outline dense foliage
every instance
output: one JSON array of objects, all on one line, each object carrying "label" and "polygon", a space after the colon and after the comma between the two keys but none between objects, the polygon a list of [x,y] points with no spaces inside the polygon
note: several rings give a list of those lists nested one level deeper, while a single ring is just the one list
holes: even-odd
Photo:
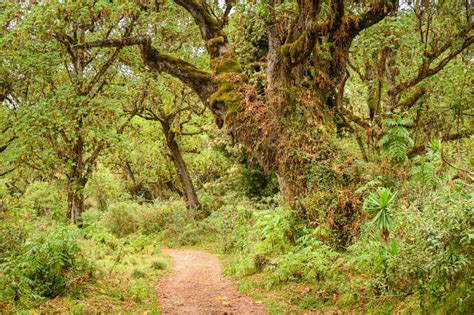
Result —
[{"label": "dense foliage", "polygon": [[0,3],[0,312],[158,312],[154,284],[170,262],[160,254],[160,246],[203,246],[221,254],[227,274],[240,278],[240,291],[263,297],[270,313],[297,312],[307,309],[327,313],[472,313],[474,309],[473,154],[473,1],[332,0],[190,1],[20,1],[10,0]]}]

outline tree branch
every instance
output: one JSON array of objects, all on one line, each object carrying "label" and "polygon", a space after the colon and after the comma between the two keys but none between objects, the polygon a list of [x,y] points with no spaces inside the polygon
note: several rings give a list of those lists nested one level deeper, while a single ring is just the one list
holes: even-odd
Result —
[{"label": "tree branch", "polygon": [[120,39],[104,39],[91,42],[87,42],[75,45],[72,47],[79,49],[101,48],[114,47],[122,47],[129,46],[142,45],[146,43],[149,39],[146,37],[127,37]]},{"label": "tree branch", "polygon": [[219,36],[224,36],[221,33],[222,25],[210,11],[207,5],[204,0],[174,0],[174,2],[188,11],[192,16],[200,29],[202,37],[205,41],[208,41]]},{"label": "tree branch", "polygon": [[[470,131],[451,134],[445,134],[441,139],[444,141],[453,141],[461,139],[470,137],[474,134],[474,130],[470,130]],[[420,145],[415,147],[410,150],[407,155],[410,159],[418,155],[420,155],[426,152],[426,145]]]},{"label": "tree branch", "polygon": [[294,23],[291,27],[284,45],[280,49],[283,56],[288,57],[293,66],[301,63],[310,55],[315,45],[321,26],[316,20],[317,16],[321,9],[321,0],[298,0],[299,13]]},{"label": "tree branch", "polygon": [[4,145],[0,146],[0,153],[4,152],[12,142],[16,139],[17,139],[17,136],[13,136],[12,138],[7,141]]},{"label": "tree branch", "polygon": [[0,173],[0,177],[2,177],[14,171],[17,167],[15,167],[11,169]]},{"label": "tree branch", "polygon": [[418,100],[426,94],[426,89],[423,87],[419,87],[409,96],[404,99],[404,100],[399,102],[394,108],[399,108],[408,109],[415,105]]},{"label": "tree branch", "polygon": [[414,86],[419,83],[423,80],[436,74],[442,70],[449,62],[467,48],[474,43],[474,36],[467,36],[464,40],[462,45],[456,49],[452,51],[446,56],[434,67],[430,67],[431,63],[447,50],[452,45],[452,41],[448,41],[442,48],[427,54],[427,58],[420,67],[417,76],[411,79],[405,81],[399,84],[396,89],[398,93],[402,92]]},{"label": "tree branch", "polygon": [[153,47],[149,38],[141,37],[130,37],[121,39],[105,39],[76,45],[75,48],[82,48],[119,47],[139,45],[141,47],[142,57],[145,63],[150,69],[159,73],[164,72],[177,78],[196,92],[202,101],[206,104],[210,95],[215,91],[216,86],[210,74],[197,68],[197,67],[190,63],[174,56],[162,53]]},{"label": "tree branch", "polygon": [[170,55],[162,53],[150,45],[150,42],[148,42],[142,46],[142,56],[146,64],[150,69],[159,73],[164,72],[169,74],[177,78],[196,92],[202,101],[207,104],[209,97],[216,89],[216,85],[210,74],[197,68],[197,67],[188,62]]},{"label": "tree branch", "polygon": [[357,16],[350,18],[349,23],[349,28],[348,32],[352,38],[356,37],[361,31],[372,26],[381,21],[388,15],[398,9],[398,1],[390,0],[381,0],[376,3],[372,4],[370,9],[366,12],[362,13]]}]

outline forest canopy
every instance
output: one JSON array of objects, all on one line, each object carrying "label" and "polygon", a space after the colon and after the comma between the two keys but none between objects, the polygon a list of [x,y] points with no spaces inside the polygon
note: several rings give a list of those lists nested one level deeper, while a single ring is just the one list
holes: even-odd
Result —
[{"label": "forest canopy", "polygon": [[[468,313],[473,310],[472,281],[473,259],[473,92],[474,74],[472,0],[224,0],[22,1],[4,0],[0,7],[0,310],[71,311],[69,303],[77,302],[79,312],[112,312],[97,300],[84,300],[89,296],[101,296],[115,307],[112,311],[144,311],[155,302],[150,283],[160,277],[166,263],[154,261],[150,270],[128,270],[126,256],[147,261],[163,255],[157,247],[152,250],[142,244],[154,242],[165,247],[209,244],[226,257],[226,273],[239,277],[248,292],[272,297],[265,302],[270,313],[310,310],[325,312],[387,312],[430,313],[434,310]],[[107,275],[131,293],[117,296],[97,284]]]}]

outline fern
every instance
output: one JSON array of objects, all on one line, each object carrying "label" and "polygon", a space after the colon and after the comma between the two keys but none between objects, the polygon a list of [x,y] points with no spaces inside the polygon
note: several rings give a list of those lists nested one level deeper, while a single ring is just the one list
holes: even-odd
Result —
[{"label": "fern", "polygon": [[364,193],[368,191],[372,188],[374,188],[379,186],[383,183],[378,179],[375,179],[371,180],[361,187],[356,190],[355,192],[356,194],[360,194]]},{"label": "fern", "polygon": [[393,119],[388,119],[384,121],[384,125],[385,133],[378,142],[378,146],[389,155],[392,160],[400,162],[404,162],[407,160],[407,156],[408,148],[413,145],[413,141],[410,136],[407,126],[413,122],[409,119],[405,118],[395,118]]},{"label": "fern", "polygon": [[65,292],[69,280],[77,274],[81,274],[90,269],[87,261],[82,258],[79,247],[76,241],[77,237],[77,231],[71,230],[67,227],[56,227],[56,231],[42,231],[21,245],[23,251],[18,254],[9,256],[4,264],[0,264],[0,271],[4,277],[0,278],[0,299],[11,300],[17,300],[24,297],[33,300],[42,300],[45,298],[53,298]]},{"label": "fern", "polygon": [[413,180],[422,182],[425,185],[431,187],[435,187],[439,184],[440,180],[439,175],[438,177],[437,172],[440,162],[440,149],[441,143],[438,139],[434,139],[428,143],[427,147],[427,151],[424,157],[418,157],[413,161],[417,164],[410,170],[409,174]]}]

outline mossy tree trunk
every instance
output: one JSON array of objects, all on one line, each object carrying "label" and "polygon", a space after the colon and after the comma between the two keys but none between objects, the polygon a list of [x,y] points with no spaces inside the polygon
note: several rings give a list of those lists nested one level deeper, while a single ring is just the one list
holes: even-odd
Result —
[{"label": "mossy tree trunk", "polygon": [[150,39],[135,39],[115,42],[111,40],[88,44],[87,47],[102,46],[118,46],[140,44],[142,48],[142,58],[150,70],[158,73],[165,72],[179,79],[193,90],[213,113],[219,127],[224,126],[233,139],[248,148],[256,157],[264,170],[278,173],[281,190],[286,200],[291,202],[308,189],[307,173],[309,165],[328,158],[318,156],[320,150],[329,145],[328,141],[336,128],[334,121],[338,113],[338,103],[341,99],[339,92],[344,82],[349,48],[353,39],[364,29],[373,25],[397,10],[397,1],[382,0],[366,5],[359,15],[350,14],[344,0],[330,0],[328,8],[322,10],[324,0],[304,0],[296,1],[298,8],[295,16],[291,18],[282,18],[277,11],[280,0],[268,0],[268,19],[263,57],[255,61],[260,64],[265,77],[263,91],[257,90],[250,82],[249,77],[256,71],[249,69],[247,64],[241,65],[239,56],[224,29],[235,1],[225,1],[226,7],[222,16],[217,17],[205,0],[173,0],[176,4],[188,11],[198,27],[210,57],[210,73],[202,70],[190,63],[162,52],[152,46]]}]

